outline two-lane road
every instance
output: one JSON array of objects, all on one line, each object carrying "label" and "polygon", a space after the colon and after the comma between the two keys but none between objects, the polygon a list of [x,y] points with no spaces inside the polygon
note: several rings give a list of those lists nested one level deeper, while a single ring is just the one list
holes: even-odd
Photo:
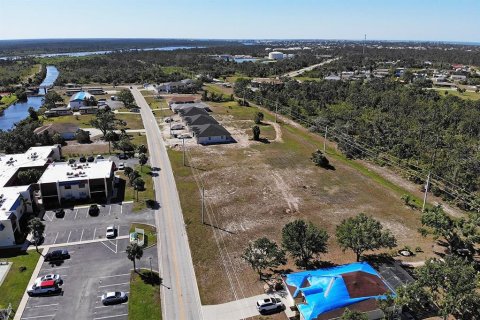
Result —
[{"label": "two-lane road", "polygon": [[200,299],[190,250],[178,194],[171,166],[163,139],[156,120],[148,104],[138,89],[134,87],[131,91],[140,109],[146,133],[149,151],[149,159],[152,167],[160,168],[156,176],[152,177],[155,189],[156,199],[160,206],[155,212],[155,219],[157,228],[158,250],[160,276],[163,282],[161,289],[163,319],[174,320],[174,319],[189,320],[203,319]]}]

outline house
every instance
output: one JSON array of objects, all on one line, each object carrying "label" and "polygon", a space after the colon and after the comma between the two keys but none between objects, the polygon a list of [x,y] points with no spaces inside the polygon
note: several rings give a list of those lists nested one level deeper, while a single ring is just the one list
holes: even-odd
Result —
[{"label": "house", "polygon": [[187,126],[197,126],[209,124],[219,124],[213,117],[209,115],[199,114],[198,115],[190,116],[186,116],[183,118]]},{"label": "house", "polygon": [[86,106],[86,100],[89,100],[94,97],[89,93],[88,92],[80,91],[72,96],[70,100],[68,105],[71,109],[75,111],[79,110],[80,107],[82,107]]},{"label": "house", "polygon": [[36,204],[34,193],[34,184],[25,185],[18,177],[19,172],[31,169],[44,172],[50,163],[61,158],[61,145],[55,145],[53,146],[32,147],[24,153],[18,154],[11,154],[0,156],[0,247],[11,246],[23,241],[21,226],[26,217],[25,213],[32,212]]},{"label": "house", "polygon": [[194,103],[198,101],[199,101],[198,97],[191,95],[186,95],[184,96],[174,96],[170,98],[169,99],[167,103],[170,108],[172,104],[181,104]]},{"label": "house", "polygon": [[184,80],[173,82],[162,83],[156,86],[156,89],[157,93],[173,93],[184,92],[189,90],[195,87],[196,82],[194,80],[190,79],[184,79]]},{"label": "house", "polygon": [[[79,107],[78,110],[81,114],[96,114],[98,112],[99,108],[98,106],[81,106],[83,107]],[[103,104],[102,106],[104,106]]]},{"label": "house", "polygon": [[336,75],[330,75],[324,78],[324,79],[328,81],[340,81],[341,79],[341,77]]},{"label": "house", "polygon": [[67,88],[72,89],[76,88],[80,88],[81,87],[74,83],[66,83],[64,86]]},{"label": "house", "polygon": [[82,88],[78,87],[77,88],[73,88],[69,89],[66,90],[66,95],[68,96],[72,96],[76,94],[77,93],[82,92]]},{"label": "house", "polygon": [[49,165],[39,180],[38,183],[42,204],[46,207],[57,207],[68,201],[75,201],[81,199],[95,199],[95,201],[104,201],[113,195],[114,183],[114,175],[115,165],[113,161],[104,159],[93,162],[70,164],[66,162],[54,162]]},{"label": "house", "polygon": [[75,139],[76,132],[80,129],[79,128],[76,124],[70,123],[52,123],[36,128],[34,131],[35,134],[38,135],[44,134],[46,131],[49,135],[53,136],[56,133],[60,134],[61,137],[66,140],[71,140]]},{"label": "house", "polygon": [[200,103],[192,103],[176,104],[172,104],[170,107],[170,109],[176,113],[180,113],[178,112],[183,109],[188,109],[193,107],[196,108],[204,109],[205,111],[209,111],[210,109],[208,105],[202,102],[198,102]]},{"label": "house", "polygon": [[251,86],[254,87],[258,87],[263,84],[276,85],[282,85],[284,82],[282,80],[274,78],[255,78],[251,80]]},{"label": "house", "polygon": [[73,114],[72,110],[68,107],[56,107],[45,111],[44,115],[47,117],[53,117],[60,116],[71,115]]},{"label": "house", "polygon": [[298,308],[301,320],[324,320],[340,318],[346,308],[352,310],[367,313],[368,319],[383,319],[383,314],[379,309],[377,300],[386,299],[388,293],[395,296],[395,288],[390,284],[369,264],[365,262],[360,262],[329,268],[309,270],[288,274],[282,278],[288,293],[288,301]]},{"label": "house", "polygon": [[467,76],[462,74],[452,74],[450,77],[452,81],[465,81],[467,78]]},{"label": "house", "polygon": [[206,125],[191,126],[191,129],[198,144],[205,144],[203,145],[211,144],[226,143],[233,142],[234,140],[229,132],[222,126],[218,124],[204,124]]},{"label": "house", "polygon": [[89,93],[92,95],[103,95],[105,94],[105,90],[104,92],[103,88],[99,87],[97,88],[88,88],[87,91]]},{"label": "house", "polygon": [[190,107],[179,109],[178,113],[179,113],[181,117],[185,117],[189,116],[200,115],[198,114],[208,115],[208,112],[203,108],[199,108],[194,106],[190,106]]}]

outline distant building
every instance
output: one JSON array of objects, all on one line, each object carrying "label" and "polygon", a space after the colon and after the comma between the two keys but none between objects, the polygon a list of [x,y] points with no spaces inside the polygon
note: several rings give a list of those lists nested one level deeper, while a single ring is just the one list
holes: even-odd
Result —
[{"label": "distant building", "polygon": [[86,106],[86,100],[88,100],[92,98],[93,97],[90,93],[82,91],[80,91],[72,96],[69,102],[69,107],[70,109],[75,111],[79,110],[80,107],[82,107]]},{"label": "distant building", "polygon": [[77,87],[77,88],[72,87],[72,88],[66,90],[66,94],[67,96],[71,96],[82,91],[82,88],[81,87]]},{"label": "distant building", "polygon": [[45,133],[46,132],[50,135],[52,136],[56,133],[60,134],[61,137],[66,140],[71,140],[75,139],[75,136],[79,128],[76,124],[70,123],[52,123],[37,128],[33,131],[37,135],[41,135]]},{"label": "distant building", "polygon": [[284,58],[284,53],[277,51],[273,51],[269,53],[268,58],[271,60],[283,60]]},{"label": "distant building", "polygon": [[103,88],[99,87],[97,88],[89,88],[88,87],[87,92],[93,95],[103,95],[105,94],[105,90],[104,92]]},{"label": "distant building", "polygon": [[450,76],[451,80],[456,81],[465,81],[467,78],[467,76],[462,74],[453,74]]},{"label": "distant building", "polygon": [[186,107],[188,105],[188,107],[184,108],[178,110],[178,112],[183,118],[186,117],[198,115],[208,115],[208,111],[204,108],[199,108],[194,105],[192,105],[185,104]]},{"label": "distant building", "polygon": [[[99,108],[98,106],[81,106],[83,107],[79,107],[78,110],[81,114],[96,114],[98,112]],[[103,105],[101,106],[105,106],[107,105]]]},{"label": "distant building", "polygon": [[173,82],[162,83],[156,86],[156,89],[157,93],[175,93],[184,92],[194,88],[196,84],[195,80],[189,79],[184,79],[184,80]]},{"label": "distant building", "polygon": [[178,113],[180,110],[184,109],[193,108],[191,107],[203,109],[206,111],[209,111],[210,109],[208,105],[202,102],[198,102],[194,103],[190,103],[172,104],[170,107],[170,108],[173,112]]},{"label": "distant building", "polygon": [[60,116],[71,115],[73,114],[72,110],[68,107],[56,107],[45,111],[44,115],[47,117],[55,117]]},{"label": "distant building", "polygon": [[254,87],[258,87],[263,84],[278,85],[282,85],[284,82],[282,80],[274,78],[253,78],[251,81],[251,86]]},{"label": "distant building", "polygon": [[169,98],[167,103],[170,108],[172,104],[181,104],[194,103],[200,100],[199,99],[197,96],[191,95],[187,95],[183,96],[174,96]]}]

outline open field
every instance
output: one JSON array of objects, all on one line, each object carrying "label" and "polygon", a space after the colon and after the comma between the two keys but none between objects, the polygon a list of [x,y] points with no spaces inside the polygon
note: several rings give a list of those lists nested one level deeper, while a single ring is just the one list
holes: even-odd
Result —
[{"label": "open field", "polygon": [[138,272],[131,272],[130,289],[128,306],[129,312],[128,320],[162,320],[160,289],[161,279],[157,273],[150,274],[150,270],[142,269]]},{"label": "open field", "polygon": [[480,100],[480,93],[479,93],[472,91],[467,91],[463,93],[458,92],[455,88],[455,90],[447,90],[444,88],[434,88],[434,90],[439,91],[441,94],[446,96],[444,92],[448,92],[448,95],[456,96],[462,98],[462,99],[471,100],[475,101]]},{"label": "open field", "polygon": [[[34,250],[30,250],[26,254],[22,254],[12,257],[4,258],[0,253],[0,259],[13,263],[3,283],[0,288],[0,309],[7,307],[9,303],[12,303],[13,310],[16,310],[26,289],[27,286],[39,258],[39,254]],[[25,267],[25,271],[21,271],[21,267]]]},{"label": "open field", "polygon": [[157,99],[152,96],[146,96],[145,99],[152,110],[153,109],[168,108],[168,107],[167,103],[165,99]]},{"label": "open field", "polygon": [[[182,154],[180,149],[170,149],[169,154],[174,172],[184,215],[202,300],[204,304],[220,303],[261,293],[263,289],[263,282],[257,281],[258,277],[241,258],[244,249],[250,240],[265,236],[280,243],[281,239],[281,229],[287,223],[297,218],[307,219],[330,233],[329,252],[319,260],[340,264],[355,261],[353,252],[342,252],[334,239],[335,228],[343,219],[364,212],[379,220],[396,235],[399,249],[407,245],[412,248],[420,247],[424,252],[405,260],[420,261],[432,255],[432,240],[421,237],[418,232],[420,213],[406,207],[400,197],[406,192],[365,167],[359,162],[348,160],[331,147],[327,147],[327,156],[335,169],[327,170],[314,166],[310,159],[312,152],[323,147],[323,139],[298,127],[283,123],[278,126],[280,130],[262,128],[271,143],[254,142],[250,140],[253,115],[259,109],[240,107],[234,103],[212,104],[213,115],[235,136],[237,144],[189,147],[189,167],[182,166]],[[206,222],[210,225],[202,225],[200,221],[200,194],[195,178],[201,177],[204,183],[207,208]],[[271,115],[266,114],[265,122],[273,122]],[[285,268],[296,269],[291,260]],[[229,276],[225,271],[226,264]]]},{"label": "open field", "polygon": [[[87,156],[90,155],[94,155],[94,156],[99,154],[108,155],[108,143],[99,139],[89,144],[80,144],[75,141],[68,141],[66,146],[62,146],[62,154],[67,157],[75,157],[83,155]],[[142,145],[147,145],[146,136],[141,133],[132,133],[129,134],[131,142],[136,146]],[[114,149],[113,142],[111,148],[111,153],[117,153],[122,151]]]},{"label": "open field", "polygon": [[78,127],[83,128],[90,128],[92,127],[90,123],[91,120],[94,119],[95,115],[90,114],[87,114],[83,115],[72,115],[55,117],[47,118],[44,119],[44,124],[53,123],[73,123],[77,125]]},{"label": "open field", "polygon": [[134,113],[132,114],[116,114],[117,119],[125,121],[127,124],[125,128],[128,129],[142,129],[144,128],[141,116],[139,113]]}]

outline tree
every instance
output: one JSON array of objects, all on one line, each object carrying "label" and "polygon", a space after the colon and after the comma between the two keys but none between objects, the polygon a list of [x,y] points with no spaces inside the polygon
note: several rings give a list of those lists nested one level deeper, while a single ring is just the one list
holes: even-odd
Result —
[{"label": "tree", "polygon": [[350,249],[356,254],[356,260],[359,261],[363,252],[373,250],[377,250],[381,248],[392,248],[396,246],[396,238],[391,234],[389,230],[383,230],[383,227],[380,222],[360,212],[357,216],[344,219],[336,229],[336,237],[343,251]]},{"label": "tree", "polygon": [[48,90],[44,97],[44,101],[43,106],[47,108],[48,109],[54,108],[56,102],[62,102],[64,101],[62,96],[55,91],[53,90]]},{"label": "tree", "polygon": [[117,96],[119,101],[121,101],[124,103],[125,107],[129,108],[133,106],[135,101],[134,97],[130,90],[126,89],[122,89],[118,94]]},{"label": "tree", "polygon": [[450,315],[457,319],[470,320],[477,319],[480,310],[479,277],[474,265],[466,260],[452,255],[446,255],[443,260],[430,259],[426,261],[425,265],[416,269],[415,273],[417,280],[400,291],[397,298],[399,302],[413,309],[418,307],[419,302],[424,305],[434,304],[438,307],[440,315],[446,320]]},{"label": "tree", "polygon": [[38,114],[34,108],[33,107],[29,107],[28,109],[29,117],[31,120],[36,121],[38,120]]},{"label": "tree", "polygon": [[258,141],[260,140],[260,129],[259,127],[255,125],[252,129],[253,135],[253,140]]},{"label": "tree", "polygon": [[56,132],[53,136],[52,139],[54,144],[66,145],[65,144],[65,140],[60,134]]},{"label": "tree", "polygon": [[143,172],[143,165],[145,165],[146,164],[148,160],[148,156],[144,153],[140,153],[138,159],[139,159],[139,163],[141,166],[141,172]]},{"label": "tree", "polygon": [[125,154],[127,153],[125,152],[130,152],[134,151],[135,147],[133,143],[131,142],[129,137],[127,136],[129,135],[123,135],[125,136],[121,136],[119,141],[115,141],[114,144],[114,148],[120,150]]},{"label": "tree", "polygon": [[132,261],[133,263],[135,273],[136,271],[136,261],[138,258],[138,260],[142,258],[143,254],[143,250],[141,246],[140,246],[136,243],[131,243],[133,244],[129,244],[126,249],[128,259]]},{"label": "tree", "polygon": [[102,133],[103,137],[104,135],[104,138],[108,131],[112,131],[117,130],[118,126],[122,125],[125,123],[123,121],[116,118],[114,113],[110,110],[99,110],[97,113],[95,118],[90,121],[90,124],[95,128],[99,129]]},{"label": "tree", "polygon": [[264,119],[264,114],[261,112],[257,112],[254,117],[254,120],[255,124],[261,124]]},{"label": "tree", "polygon": [[142,178],[138,177],[133,180],[133,185],[134,189],[136,192],[136,198],[138,202],[138,192],[144,190],[145,186],[145,182]]},{"label": "tree", "polygon": [[137,148],[137,152],[140,153],[147,153],[148,150],[146,146],[142,144],[143,145],[139,145]]},{"label": "tree", "polygon": [[316,151],[312,153],[311,159],[315,164],[315,165],[319,166],[323,168],[327,168],[330,164],[329,165],[329,161],[322,151],[318,150],[316,150]]},{"label": "tree", "polygon": [[318,228],[310,222],[307,222],[303,220],[296,220],[285,225],[282,230],[282,245],[295,259],[296,264],[301,267],[307,268],[311,259],[317,256],[321,253],[327,253],[327,242],[329,237],[326,231]]},{"label": "tree", "polygon": [[45,229],[45,224],[38,217],[34,217],[29,221],[28,228],[31,233],[32,233],[37,252],[39,252],[38,249],[38,243],[43,237],[43,236]]},{"label": "tree", "polygon": [[134,170],[130,167],[126,166],[124,170],[124,172],[125,176],[129,177],[129,176],[133,171]]},{"label": "tree", "polygon": [[130,173],[129,172],[128,179],[129,177],[129,182],[130,186],[133,186],[133,182],[139,177],[140,177],[140,175],[138,171],[134,170]]},{"label": "tree", "polygon": [[367,315],[358,311],[352,311],[347,308],[344,312],[340,319],[343,320],[367,320],[369,319]]},{"label": "tree", "polygon": [[277,267],[286,263],[285,251],[279,248],[277,244],[273,241],[270,241],[267,237],[263,237],[250,242],[248,246],[245,250],[242,258],[250,264],[252,268],[258,273],[261,279],[262,271],[268,268],[272,269]]},{"label": "tree", "polygon": [[109,148],[109,155],[111,152],[111,142],[117,141],[118,139],[118,134],[113,131],[109,131],[105,134],[104,139],[104,140],[108,142]]},{"label": "tree", "polygon": [[30,168],[32,169],[28,169],[21,171],[19,171],[17,176],[19,185],[29,185],[33,183],[35,183],[39,180],[43,173],[41,170]]},{"label": "tree", "polygon": [[91,132],[80,129],[76,132],[75,137],[75,139],[80,143],[89,143],[91,142],[90,137],[90,133]]}]

